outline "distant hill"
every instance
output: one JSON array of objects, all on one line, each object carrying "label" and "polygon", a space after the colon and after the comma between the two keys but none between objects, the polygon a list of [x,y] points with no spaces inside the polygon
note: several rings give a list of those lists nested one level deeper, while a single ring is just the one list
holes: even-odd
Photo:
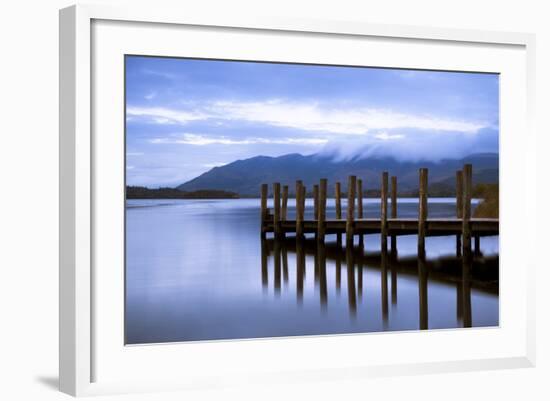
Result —
[{"label": "distant hill", "polygon": [[150,189],[145,187],[135,186],[126,186],[126,198],[129,199],[230,199],[239,198],[239,195],[233,192],[218,190],[211,190],[183,191],[173,188],[166,188]]},{"label": "distant hill", "polygon": [[329,182],[329,195],[333,192],[333,182],[340,181],[344,191],[347,184],[347,176],[354,175],[363,180],[364,189],[376,193],[380,188],[382,170],[398,177],[398,188],[400,193],[413,195],[418,189],[418,170],[422,167],[429,168],[429,193],[434,196],[449,196],[454,194],[456,171],[462,168],[465,163],[472,163],[474,184],[489,184],[498,183],[499,154],[486,153],[484,154],[474,154],[461,159],[447,159],[436,162],[401,162],[391,158],[371,158],[335,161],[331,157],[319,155],[310,155],[290,154],[278,157],[259,156],[243,160],[239,160],[220,167],[216,167],[176,188],[181,191],[194,191],[206,189],[235,192],[243,196],[258,196],[261,183],[279,182],[283,185],[289,185],[289,192],[293,196],[296,180],[302,180],[309,190],[322,178],[327,178]]}]

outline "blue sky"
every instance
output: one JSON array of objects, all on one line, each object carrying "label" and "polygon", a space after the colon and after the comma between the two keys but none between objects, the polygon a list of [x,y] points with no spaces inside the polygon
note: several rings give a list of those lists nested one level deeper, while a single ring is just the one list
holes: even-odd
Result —
[{"label": "blue sky", "polygon": [[499,89],[498,74],[483,74],[263,63],[127,56],[126,63],[126,168],[128,185],[142,185],[151,187],[179,185],[217,166],[258,155],[277,156],[290,153],[314,154],[321,153],[331,155],[335,160],[362,157],[390,156],[402,160],[439,160],[443,158],[457,158],[477,152],[498,152],[499,114]]}]

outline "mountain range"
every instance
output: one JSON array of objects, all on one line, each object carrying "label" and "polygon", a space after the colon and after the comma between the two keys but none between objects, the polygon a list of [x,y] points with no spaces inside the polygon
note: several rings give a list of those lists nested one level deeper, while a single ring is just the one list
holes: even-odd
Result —
[{"label": "mountain range", "polygon": [[270,184],[277,182],[289,186],[289,194],[294,195],[295,180],[302,180],[308,190],[322,178],[327,178],[329,183],[329,196],[332,192],[334,183],[338,181],[342,183],[342,189],[345,193],[348,175],[355,175],[363,180],[363,189],[368,190],[380,190],[381,174],[385,170],[391,175],[397,176],[399,193],[414,192],[418,187],[418,170],[423,167],[429,169],[429,187],[431,192],[446,194],[454,193],[456,171],[461,169],[465,163],[473,164],[473,184],[498,184],[499,170],[499,158],[497,153],[486,153],[474,154],[458,159],[445,159],[438,161],[399,161],[393,158],[357,158],[349,160],[336,160],[331,156],[317,154],[303,155],[294,153],[277,157],[259,156],[233,162],[223,166],[215,167],[195,178],[178,186],[180,191],[215,190],[230,191],[245,196],[257,196],[262,183]]}]

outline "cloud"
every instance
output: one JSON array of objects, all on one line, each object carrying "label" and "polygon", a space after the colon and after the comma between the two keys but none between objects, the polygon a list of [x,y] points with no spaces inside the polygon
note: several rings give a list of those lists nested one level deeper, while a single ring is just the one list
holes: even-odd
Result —
[{"label": "cloud", "polygon": [[445,135],[445,140],[441,140],[437,132],[425,132],[421,134],[414,131],[401,130],[397,133],[387,132],[382,132],[376,135],[358,138],[354,137],[342,137],[338,140],[332,141],[322,148],[320,153],[332,157],[337,161],[342,160],[362,159],[372,157],[389,157],[402,161],[417,161],[424,160],[437,161],[448,158],[455,159],[476,153],[498,152],[498,131],[491,129],[482,129],[478,135],[465,135],[460,132],[450,132]]},{"label": "cloud", "polygon": [[373,131],[406,128],[444,133],[449,132],[461,132],[467,134],[475,134],[481,129],[490,125],[486,122],[480,121],[470,121],[461,119],[424,114],[420,115],[386,109],[372,108],[362,106],[340,107],[324,104],[309,102],[296,102],[273,99],[262,101],[252,102],[230,101],[218,101],[186,106],[189,110],[181,110],[159,107],[150,108],[144,107],[127,107],[127,115],[137,117],[144,117],[157,124],[177,124],[184,125],[197,120],[233,121],[250,122],[305,131],[350,135],[364,135]]},{"label": "cloud", "polygon": [[176,124],[174,123],[184,124],[193,121],[208,119],[210,117],[204,113],[193,111],[181,111],[160,107],[130,107],[132,106],[126,108],[126,113],[128,116],[139,117],[146,117],[159,124]]},{"label": "cloud", "polygon": [[142,152],[128,152],[127,151],[126,156],[142,156],[145,154]]},{"label": "cloud", "polygon": [[263,144],[271,144],[294,145],[302,144],[309,145],[325,145],[329,140],[322,138],[278,138],[274,139],[270,138],[252,137],[241,139],[232,139],[225,136],[214,136],[191,133],[183,133],[181,134],[174,134],[164,137],[153,138],[149,142],[153,144],[180,144],[201,146],[218,144],[216,145],[240,145]]},{"label": "cloud", "polygon": [[405,138],[405,136],[401,134],[389,134],[386,132],[382,132],[373,136],[377,139],[384,140],[392,140],[401,139]]},{"label": "cloud", "polygon": [[207,168],[211,168],[223,166],[229,163],[225,162],[213,162],[211,163],[207,163],[201,164],[201,166]]}]

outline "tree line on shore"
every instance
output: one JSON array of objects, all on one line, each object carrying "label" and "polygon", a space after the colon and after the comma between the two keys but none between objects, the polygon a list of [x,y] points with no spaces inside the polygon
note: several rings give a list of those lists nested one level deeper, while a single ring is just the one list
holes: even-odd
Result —
[{"label": "tree line on shore", "polygon": [[140,186],[126,186],[126,199],[235,199],[240,198],[238,194],[233,192],[220,190],[208,190],[186,191],[182,191],[175,188],[164,187],[153,189]]}]

